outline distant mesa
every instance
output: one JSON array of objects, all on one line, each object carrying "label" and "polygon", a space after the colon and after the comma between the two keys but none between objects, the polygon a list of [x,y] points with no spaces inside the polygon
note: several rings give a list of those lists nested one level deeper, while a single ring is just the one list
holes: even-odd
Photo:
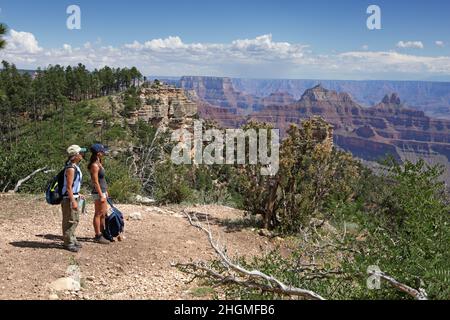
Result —
[{"label": "distant mesa", "polygon": [[[435,118],[450,119],[450,82],[408,81],[372,80],[357,81],[351,80],[319,80],[297,79],[254,79],[232,78],[204,77],[195,77],[195,81],[199,83],[209,78],[210,83],[214,83],[220,87],[222,80],[229,88],[232,85],[234,91],[256,98],[262,98],[270,96],[273,92],[285,92],[293,96],[296,101],[300,99],[307,89],[313,88],[319,84],[323,87],[341,93],[347,93],[357,103],[362,106],[367,107],[373,106],[380,103],[386,95],[389,95],[389,101],[393,92],[403,99],[401,101],[411,109],[425,112],[426,115]],[[182,88],[180,78],[168,77],[167,82]],[[240,105],[247,111],[251,110],[249,106]],[[210,89],[208,84],[205,83],[205,89]],[[163,80],[167,80],[163,77],[157,77]],[[185,79],[194,77],[183,77]],[[216,82],[211,82],[212,78]]]}]

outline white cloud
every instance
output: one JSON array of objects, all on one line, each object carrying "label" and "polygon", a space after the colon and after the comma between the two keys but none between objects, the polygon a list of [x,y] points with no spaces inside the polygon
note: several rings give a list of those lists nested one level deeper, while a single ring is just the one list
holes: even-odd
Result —
[{"label": "white cloud", "polygon": [[[81,62],[91,69],[105,66],[122,67],[137,66],[145,75],[201,75],[244,77],[327,78],[333,79],[344,78],[360,79],[391,78],[421,79],[425,77],[442,76],[450,76],[450,56],[437,57],[427,56],[409,55],[393,51],[369,51],[369,45],[364,45],[360,51],[344,52],[331,52],[327,54],[317,54],[311,51],[308,45],[303,44],[275,41],[270,34],[259,36],[252,39],[239,39],[226,43],[185,43],[179,36],[173,36],[163,39],[153,39],[143,42],[134,41],[123,45],[114,47],[97,41],[86,43],[78,48],[66,43],[58,48],[41,49],[32,33],[14,31],[9,39],[7,49],[0,51],[0,58],[17,64],[19,68],[29,68],[44,67],[51,64],[74,65]],[[412,47],[407,42],[403,42],[401,47]]]},{"label": "white cloud", "polygon": [[419,49],[423,49],[424,47],[423,43],[420,41],[399,41],[396,46],[399,48],[410,48]]},{"label": "white cloud", "polygon": [[438,57],[433,57],[409,55],[399,53],[391,51],[392,52],[350,52],[341,54],[342,62],[342,66],[348,66],[350,69],[352,65],[359,66],[364,66],[364,70],[367,72],[378,72],[382,71],[387,72],[414,73],[418,74],[425,73],[450,74],[450,57],[446,56]]},{"label": "white cloud", "polygon": [[435,41],[436,46],[440,47],[444,47],[445,45],[446,44],[442,41]]},{"label": "white cloud", "polygon": [[7,45],[7,50],[9,50],[18,53],[32,54],[41,52],[43,49],[39,47],[38,42],[35,37],[32,33],[24,32],[19,32],[12,29],[9,36],[6,37]]},{"label": "white cloud", "polygon": [[63,47],[64,50],[70,53],[72,53],[72,46],[68,44],[64,44]]}]

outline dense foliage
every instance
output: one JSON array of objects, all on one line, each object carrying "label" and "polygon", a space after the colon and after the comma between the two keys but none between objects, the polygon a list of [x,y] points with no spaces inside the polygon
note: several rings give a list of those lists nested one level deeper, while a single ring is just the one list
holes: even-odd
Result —
[{"label": "dense foliage", "polygon": [[[50,66],[44,70],[39,69],[32,75],[28,72],[20,72],[15,66],[3,61],[0,75],[0,191],[10,191],[19,180],[39,168],[46,166],[50,169],[57,170],[64,164],[65,150],[70,144],[89,146],[95,142],[101,142],[105,144],[112,142],[116,145],[133,137],[134,133],[123,126],[120,120],[115,115],[117,106],[111,96],[107,100],[87,101],[102,96],[127,90],[131,96],[136,94],[135,88],[143,77],[136,68],[126,69],[115,69],[107,67],[90,72],[81,64],[74,67]],[[113,177],[111,193],[122,201],[132,193],[139,190],[139,185],[132,182],[133,178],[129,176],[125,161],[114,159],[115,165],[121,176]],[[49,177],[41,174],[24,186],[22,191],[41,192],[45,186],[45,182]],[[120,188],[113,187],[115,178],[122,184],[129,185],[130,194],[124,195]]]},{"label": "dense foliage", "polygon": [[[21,72],[14,66],[3,60],[0,75],[0,112],[2,116],[0,120],[1,143],[9,142],[11,148],[12,142],[18,138],[14,135],[23,122],[30,120],[36,123],[44,119],[51,111],[59,111],[63,123],[65,122],[66,110],[63,106],[86,100],[120,92],[139,85],[142,75],[135,67],[127,69],[105,67],[99,70],[90,71],[83,65],[63,67],[59,65],[49,67],[44,70],[39,69],[33,74],[26,72]],[[64,138],[64,126],[62,132]]]}]

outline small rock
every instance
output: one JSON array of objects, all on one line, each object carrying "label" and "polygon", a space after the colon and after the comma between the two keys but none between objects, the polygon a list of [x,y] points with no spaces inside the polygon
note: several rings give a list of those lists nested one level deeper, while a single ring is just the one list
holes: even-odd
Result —
[{"label": "small rock", "polygon": [[153,199],[146,197],[142,197],[144,196],[137,195],[135,198],[136,202],[138,202],[138,203],[147,205],[154,204],[156,201]]},{"label": "small rock", "polygon": [[258,234],[261,236],[267,237],[271,237],[272,235],[272,234],[269,230],[265,229],[260,229],[262,230],[259,230]]},{"label": "small rock", "polygon": [[142,214],[139,212],[134,212],[129,215],[129,220],[135,221],[139,221],[142,220]]},{"label": "small rock", "polygon": [[160,214],[164,214],[165,212],[165,211],[157,207],[150,207],[145,210],[148,212],[150,212]]},{"label": "small rock", "polygon": [[77,281],[72,278],[64,277],[66,278],[61,278],[55,281],[50,284],[50,288],[56,291],[78,291],[81,289],[80,282]]}]

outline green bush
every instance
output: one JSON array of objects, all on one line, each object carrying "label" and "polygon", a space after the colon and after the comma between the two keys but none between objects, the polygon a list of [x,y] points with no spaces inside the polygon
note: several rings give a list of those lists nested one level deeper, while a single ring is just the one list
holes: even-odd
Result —
[{"label": "green bush", "polygon": [[[25,142],[21,142],[12,150],[8,150],[5,148],[0,146],[0,191],[12,190],[20,179],[24,178],[36,170],[43,167],[48,166],[49,169],[53,168],[55,163],[54,159],[46,159],[45,155],[36,150],[35,146]],[[19,191],[22,192],[36,193],[43,192],[47,184],[51,177],[51,174],[39,173],[30,180],[23,184]]]},{"label": "green bush", "polygon": [[[27,176],[35,170],[46,166],[54,172],[47,174],[40,173],[24,184],[19,191],[24,192],[40,193],[44,191],[49,180],[61,170],[67,160],[66,151],[67,147],[73,144],[89,147],[93,143],[101,140],[101,130],[88,122],[97,111],[96,106],[86,102],[82,102],[72,105],[65,105],[57,112],[48,113],[46,119],[35,123],[27,123],[14,132],[18,136],[12,145],[5,144],[0,147],[0,191],[13,189],[17,181]],[[89,176],[82,162],[82,168],[85,178]],[[64,109],[64,117],[62,111]]]},{"label": "green bush", "polygon": [[[293,126],[288,130],[286,139],[282,143],[280,147],[279,172],[273,177],[261,175],[260,170],[261,166],[242,166],[238,169],[237,178],[238,188],[243,196],[245,209],[251,213],[264,216],[265,228],[272,229],[278,227],[282,233],[297,233],[313,217],[323,216],[326,205],[332,199],[340,199],[344,201],[350,201],[354,198],[355,192],[354,186],[358,185],[360,170],[360,164],[349,155],[333,150],[329,126],[324,120],[315,118],[303,122],[300,127]],[[253,124],[252,128],[265,128],[260,124]]]},{"label": "green bush", "polygon": [[365,291],[366,270],[368,266],[375,265],[399,281],[412,287],[425,289],[431,299],[448,299],[450,295],[450,289],[448,276],[450,256],[448,245],[450,241],[450,210],[448,194],[444,184],[438,180],[443,170],[438,166],[428,166],[422,159],[416,163],[406,162],[402,165],[392,162],[387,169],[388,173],[381,190],[372,196],[373,201],[368,203],[365,199],[361,199],[358,206],[348,213],[365,231],[365,241],[355,241],[350,238],[358,252],[346,266],[349,271],[358,274],[365,274],[358,279],[363,298],[387,298],[396,299],[407,298],[404,294],[392,289],[388,284],[383,283],[381,290]]},{"label": "green bush", "polygon": [[115,124],[108,128],[105,133],[103,137],[105,141],[110,142],[117,142],[126,140],[128,136],[127,133],[126,129],[122,128],[120,124]]},{"label": "green bush", "polygon": [[189,202],[193,199],[193,191],[190,184],[191,166],[183,165],[175,165],[169,159],[157,165],[155,171],[155,199],[161,204]]},{"label": "green bush", "polygon": [[128,167],[119,159],[106,159],[105,163],[105,167],[107,171],[107,178],[109,193],[113,200],[123,203],[133,202],[133,196],[141,193],[142,189],[140,184],[138,180],[130,174]]}]

